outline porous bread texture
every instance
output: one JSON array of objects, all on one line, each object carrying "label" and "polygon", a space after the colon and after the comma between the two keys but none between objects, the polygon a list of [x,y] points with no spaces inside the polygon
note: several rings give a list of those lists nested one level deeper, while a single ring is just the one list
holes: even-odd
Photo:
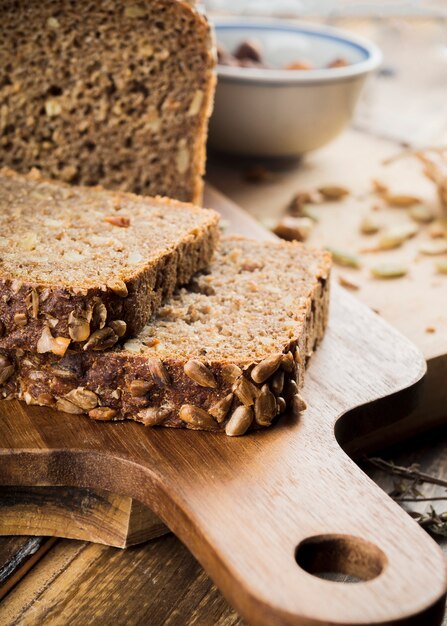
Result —
[{"label": "porous bread texture", "polygon": [[137,337],[126,342],[122,348],[109,350],[100,354],[67,352],[64,358],[4,351],[0,367],[3,397],[23,399],[29,404],[41,404],[71,413],[87,413],[94,419],[132,419],[149,426],[157,425],[218,431],[223,429],[229,434],[242,434],[249,428],[267,426],[297,400],[298,387],[302,384],[305,363],[323,337],[328,315],[330,255],[295,243],[279,242],[260,242],[231,238],[223,241],[210,268],[195,278],[187,288],[182,288]]},{"label": "porous bread texture", "polygon": [[208,118],[212,110],[215,82],[215,54],[212,34],[205,18],[189,3],[171,0],[0,0],[0,165],[6,165],[24,173],[34,167],[39,169],[48,177],[76,184],[91,185],[101,184],[110,189],[130,190],[138,194],[167,196],[200,204],[202,191]]},{"label": "porous bread texture", "polygon": [[137,334],[165,299],[179,286],[188,282],[194,273],[208,265],[219,238],[219,217],[217,213],[168,199],[140,197],[129,193],[104,191],[100,188],[77,187],[43,180],[37,172],[22,176],[4,167],[0,173],[0,347],[8,349],[21,348],[42,353],[49,351],[62,356],[69,347],[100,350],[110,347],[123,337]]}]

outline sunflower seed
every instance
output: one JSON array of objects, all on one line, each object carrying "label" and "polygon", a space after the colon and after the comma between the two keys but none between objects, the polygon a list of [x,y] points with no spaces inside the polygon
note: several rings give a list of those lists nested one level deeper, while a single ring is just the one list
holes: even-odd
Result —
[{"label": "sunflower seed", "polygon": [[331,252],[334,263],[341,266],[345,267],[349,267],[357,269],[361,268],[361,263],[358,256],[346,251],[330,247],[326,249]]},{"label": "sunflower seed", "polygon": [[376,245],[370,248],[363,249],[363,252],[374,252],[395,249],[401,246],[409,239],[415,236],[419,231],[418,226],[411,224],[406,224],[398,226],[389,229],[380,237]]},{"label": "sunflower seed", "polygon": [[384,198],[387,204],[390,206],[401,208],[405,208],[413,206],[417,204],[421,204],[421,199],[418,197],[412,195],[400,194],[385,193]]},{"label": "sunflower seed", "polygon": [[443,254],[447,253],[447,241],[438,240],[436,241],[430,241],[426,242],[420,246],[419,251],[422,254],[430,256],[434,256]]},{"label": "sunflower seed", "polygon": [[293,410],[295,414],[299,414],[307,409],[307,405],[303,398],[298,394],[295,394],[292,401]]},{"label": "sunflower seed", "polygon": [[171,412],[169,409],[160,408],[154,407],[150,407],[141,411],[137,415],[137,420],[141,422],[148,427],[159,425],[166,419],[168,418]]},{"label": "sunflower seed", "polygon": [[436,268],[439,273],[443,274],[447,274],[447,261],[443,260],[444,261],[438,261],[436,264]]},{"label": "sunflower seed", "polygon": [[180,409],[179,413],[179,417],[181,420],[198,428],[212,429],[216,427],[216,422],[212,416],[206,411],[196,406],[188,404],[184,404]]},{"label": "sunflower seed", "polygon": [[5,356],[0,356],[0,386],[4,384],[14,373],[14,366]]},{"label": "sunflower seed", "polygon": [[371,268],[371,272],[374,277],[381,279],[390,279],[399,278],[405,276],[408,272],[408,267],[402,264],[398,263],[384,263],[377,266]]},{"label": "sunflower seed", "polygon": [[417,205],[410,209],[409,214],[410,216],[415,222],[425,224],[432,222],[435,218],[434,214],[427,207],[423,205]]},{"label": "sunflower seed", "polygon": [[246,406],[250,406],[254,404],[257,397],[259,396],[260,392],[259,388],[249,381],[243,376],[240,380],[233,385],[233,390],[236,395],[242,404]]},{"label": "sunflower seed", "polygon": [[447,238],[447,217],[441,218],[436,220],[429,226],[428,231],[430,237],[435,239],[438,238]]},{"label": "sunflower seed", "polygon": [[117,415],[117,411],[109,407],[98,407],[90,410],[88,414],[92,419],[100,421],[107,421],[113,419]]},{"label": "sunflower seed", "polygon": [[221,375],[224,381],[230,384],[235,383],[242,375],[242,371],[237,365],[233,364],[224,364],[221,369]]},{"label": "sunflower seed", "polygon": [[110,322],[109,321],[109,326],[115,333],[119,338],[122,338],[125,334],[127,329],[127,325],[125,321],[121,320],[114,320]]},{"label": "sunflower seed", "polygon": [[46,326],[43,330],[41,335],[37,343],[37,353],[44,353],[51,352],[59,356],[63,356],[68,348],[68,347],[72,339],[61,337],[54,337],[52,336],[50,328]]},{"label": "sunflower seed", "polygon": [[377,219],[373,216],[367,214],[362,220],[360,224],[360,232],[365,235],[370,235],[375,234],[380,231],[381,226]]},{"label": "sunflower seed", "polygon": [[283,413],[286,409],[287,405],[286,406],[286,402],[283,397],[278,397],[277,400],[277,414],[279,415]]},{"label": "sunflower seed", "polygon": [[290,379],[286,382],[283,395],[287,402],[288,401],[292,398],[299,393],[298,385],[295,381],[295,380]]},{"label": "sunflower seed", "polygon": [[98,396],[93,392],[89,390],[82,387],[77,388],[72,390],[64,397],[69,401],[86,411],[93,409],[97,406],[98,402]]},{"label": "sunflower seed", "polygon": [[260,394],[255,403],[255,421],[261,426],[269,426],[276,415],[277,409],[277,404],[275,396],[271,392],[267,384],[262,387]]},{"label": "sunflower seed", "polygon": [[128,296],[128,289],[126,283],[122,280],[118,279],[108,284],[107,283],[107,287],[120,297],[124,298]]},{"label": "sunflower seed", "polygon": [[14,316],[14,322],[17,326],[22,327],[26,326],[28,322],[28,318],[26,313],[16,313]]},{"label": "sunflower seed", "polygon": [[118,337],[111,327],[107,327],[102,329],[94,331],[90,336],[89,340],[83,345],[83,350],[101,351],[113,346],[117,343]]},{"label": "sunflower seed", "polygon": [[153,386],[153,382],[151,382],[141,379],[136,379],[131,382],[129,387],[130,393],[133,397],[142,397],[146,395],[150,390]]},{"label": "sunflower seed", "polygon": [[75,414],[81,414],[85,411],[80,407],[67,400],[63,398],[59,398],[56,402],[56,408],[61,411],[66,413]]},{"label": "sunflower seed", "polygon": [[294,358],[292,352],[289,351],[288,353],[282,356],[281,365],[281,366],[285,371],[289,373],[293,371],[295,366],[294,362]]},{"label": "sunflower seed", "polygon": [[246,433],[246,432],[251,425],[253,421],[253,408],[244,406],[240,406],[236,408],[226,426],[225,431],[228,436],[240,436]]},{"label": "sunflower seed", "polygon": [[270,383],[273,393],[277,396],[281,395],[282,392],[284,387],[284,377],[285,379],[284,371],[277,371],[272,378],[271,383]]},{"label": "sunflower seed", "polygon": [[217,421],[218,423],[222,423],[225,419],[231,407],[234,398],[234,394],[230,393],[209,408],[208,411]]},{"label": "sunflower seed", "polygon": [[253,368],[251,375],[253,381],[260,384],[263,383],[274,374],[281,364],[283,355],[278,353],[277,355],[273,355],[266,358]]},{"label": "sunflower seed", "polygon": [[325,200],[332,201],[337,201],[342,199],[350,193],[348,189],[344,187],[335,185],[329,185],[318,188],[318,192],[322,195]]},{"label": "sunflower seed", "polygon": [[103,329],[105,325],[107,318],[107,309],[105,305],[101,302],[97,302],[93,307],[92,318],[93,327],[96,328]]},{"label": "sunflower seed", "polygon": [[153,379],[157,386],[161,387],[165,387],[169,385],[171,381],[168,373],[161,359],[155,357],[151,358],[147,361],[148,368]]},{"label": "sunflower seed", "polygon": [[28,294],[25,299],[26,300],[27,308],[31,310],[31,314],[33,318],[37,318],[39,310],[39,295],[36,289],[32,288]]},{"label": "sunflower seed", "polygon": [[197,360],[191,359],[185,364],[184,369],[185,374],[192,380],[202,387],[212,388],[215,389],[217,385],[214,375],[210,369],[202,362]]},{"label": "sunflower seed", "polygon": [[71,338],[74,342],[79,342],[84,341],[88,339],[90,335],[90,324],[87,320],[85,316],[81,314],[76,314],[74,310],[70,312],[68,319],[68,331]]}]

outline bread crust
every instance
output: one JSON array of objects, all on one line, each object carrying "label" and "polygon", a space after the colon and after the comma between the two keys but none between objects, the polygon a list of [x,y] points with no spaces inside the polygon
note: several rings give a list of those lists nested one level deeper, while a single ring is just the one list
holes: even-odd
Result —
[{"label": "bread crust", "polygon": [[[3,370],[10,368],[2,390],[3,398],[20,398],[28,403],[48,406],[74,413],[85,413],[94,419],[109,420],[131,419],[146,425],[228,432],[228,425],[237,408],[243,406],[252,414],[250,429],[270,425],[274,419],[297,401],[297,393],[303,382],[305,365],[323,337],[328,318],[330,258],[321,252],[321,268],[306,296],[300,299],[300,333],[278,347],[277,354],[270,354],[264,359],[243,360],[233,359],[214,360],[181,358],[174,356],[160,360],[152,355],[137,354],[125,349],[108,351],[100,354],[69,352],[61,359],[46,355],[35,355],[19,351],[3,351]],[[92,403],[83,408],[76,404],[79,395],[81,406],[84,392],[92,393]]]},{"label": "bread crust", "polygon": [[[60,355],[66,348],[102,350],[127,337],[137,335],[165,299],[169,298],[177,287],[187,283],[194,273],[206,267],[210,262],[219,239],[219,215],[213,211],[198,209],[192,205],[161,198],[150,199],[151,205],[167,210],[191,211],[193,217],[197,212],[197,224],[183,230],[172,239],[172,244],[161,253],[150,258],[131,274],[114,284],[67,284],[44,281],[28,280],[0,270],[0,348],[11,350],[17,348],[33,352],[41,352],[51,344],[51,335],[56,341],[53,352]],[[0,172],[0,192],[3,178],[19,183],[26,181],[32,186],[36,180],[36,189],[40,189],[42,181],[51,188],[73,190],[72,186],[46,181],[36,173],[22,176],[4,168]],[[75,188],[76,192],[89,198],[99,194],[125,202],[127,198],[137,203],[141,200],[132,194],[105,192],[100,188],[92,189]],[[89,335],[80,341],[73,326],[80,325],[85,319]],[[118,321],[124,323],[119,330],[114,336],[110,324]],[[101,331],[97,342],[89,342],[96,331]],[[47,338],[44,346],[39,346],[39,341],[46,332]],[[66,339],[68,343],[61,341],[57,342],[58,338]],[[39,228],[37,216],[35,229]],[[115,273],[120,276],[120,266]],[[140,199],[147,203],[149,199]]]}]

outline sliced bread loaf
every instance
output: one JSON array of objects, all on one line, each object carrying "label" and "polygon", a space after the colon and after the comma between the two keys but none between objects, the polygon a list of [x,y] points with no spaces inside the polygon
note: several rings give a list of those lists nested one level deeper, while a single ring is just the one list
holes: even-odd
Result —
[{"label": "sliced bread loaf", "polygon": [[0,0],[0,164],[25,172],[37,167],[48,177],[76,184],[91,185],[101,184],[108,188],[127,190],[146,195],[159,195],[200,203],[208,118],[212,107],[215,79],[214,72],[215,58],[213,42],[208,22],[194,7],[194,3],[174,0]]},{"label": "sliced bread loaf", "polygon": [[38,174],[18,175],[4,167],[0,175],[0,348],[20,348],[41,353],[64,354],[69,346],[97,351],[114,345],[119,338],[137,334],[165,298],[171,295],[177,286],[187,283],[195,272],[208,266],[219,236],[218,213],[170,200],[145,198],[122,192],[107,192],[101,189],[81,188],[42,180]]},{"label": "sliced bread loaf", "polygon": [[300,406],[298,386],[302,383],[304,364],[323,336],[328,312],[330,257],[328,253],[305,248],[302,244],[282,242],[258,242],[230,238],[223,242],[210,269],[195,278],[187,289],[183,288],[160,310],[156,319],[122,347],[97,354],[68,351],[62,359],[49,355],[36,355],[13,351],[4,352],[0,365],[0,379],[3,397],[24,399],[28,404],[47,405],[69,413],[85,413],[98,420],[131,418],[148,426],[158,425],[210,430],[225,430],[228,435],[240,435],[253,426],[267,426],[294,401]]}]

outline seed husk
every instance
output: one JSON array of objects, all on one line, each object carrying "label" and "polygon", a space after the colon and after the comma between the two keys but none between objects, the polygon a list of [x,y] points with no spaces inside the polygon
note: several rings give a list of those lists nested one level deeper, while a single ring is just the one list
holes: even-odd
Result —
[{"label": "seed husk", "polygon": [[226,426],[225,431],[227,435],[232,437],[236,436],[240,436],[246,433],[253,421],[254,414],[253,413],[253,409],[251,407],[243,406],[238,406],[235,410],[231,416]]},{"label": "seed husk", "polygon": [[334,263],[341,266],[346,267],[350,267],[358,270],[361,266],[360,258],[356,255],[344,250],[330,247],[326,249],[331,252]]},{"label": "seed husk", "polygon": [[218,423],[222,423],[227,416],[232,404],[234,397],[234,393],[230,393],[220,400],[208,409],[208,412],[216,419]]},{"label": "seed husk", "polygon": [[213,373],[205,364],[197,360],[191,359],[184,365],[184,371],[187,376],[196,383],[200,386],[208,388],[216,388],[217,384]]},{"label": "seed husk", "polygon": [[90,324],[84,315],[80,314],[76,314],[74,310],[70,312],[68,319],[68,331],[71,338],[74,342],[80,342],[84,341],[88,339],[90,335]]},{"label": "seed husk", "polygon": [[129,388],[130,392],[133,397],[142,397],[146,395],[150,390],[153,386],[153,382],[151,382],[141,379],[134,379],[130,384]]},{"label": "seed husk", "polygon": [[233,385],[233,390],[235,394],[243,405],[248,406],[252,406],[255,402],[260,393],[259,388],[249,381],[244,377],[243,377]]},{"label": "seed husk", "polygon": [[251,373],[251,376],[254,382],[261,384],[263,383],[274,374],[281,364],[283,356],[282,354],[276,354],[266,358],[254,367]]},{"label": "seed husk", "polygon": [[429,241],[422,244],[419,248],[419,252],[424,255],[430,256],[434,256],[441,255],[447,253],[447,241],[437,240]]},{"label": "seed husk", "polygon": [[334,185],[327,185],[318,188],[318,192],[322,195],[325,200],[330,201],[337,201],[341,200],[346,197],[350,193],[348,189],[342,186]]},{"label": "seed husk", "polygon": [[155,357],[147,360],[147,364],[151,375],[155,383],[160,387],[165,387],[169,385],[171,381],[170,377],[161,359]]},{"label": "seed husk", "polygon": [[360,232],[365,235],[370,235],[378,233],[381,228],[379,221],[373,216],[367,214],[362,220],[360,224]]},{"label": "seed husk", "polygon": [[182,421],[198,428],[213,429],[216,427],[216,422],[214,418],[205,410],[193,405],[185,404],[180,409],[179,413],[179,417]]},{"label": "seed husk", "polygon": [[447,274],[447,260],[441,260],[443,261],[438,261],[436,264],[436,268],[438,272],[439,273],[443,274]]},{"label": "seed husk", "polygon": [[408,272],[408,267],[403,264],[399,263],[384,263],[371,268],[371,273],[375,278],[384,279],[392,279],[404,277]]},{"label": "seed husk", "polygon": [[262,388],[260,394],[255,403],[255,421],[261,426],[269,426],[276,415],[277,411],[277,404],[275,395],[270,390],[266,383]]},{"label": "seed husk", "polygon": [[93,392],[82,387],[77,388],[72,390],[64,397],[69,401],[86,411],[93,409],[97,406],[98,402],[98,396]]},{"label": "seed husk", "polygon": [[99,421],[107,421],[113,419],[117,415],[117,411],[109,407],[98,407],[89,411],[88,415],[93,419]]},{"label": "seed husk", "polygon": [[410,209],[409,214],[412,219],[416,222],[422,224],[427,224],[432,222],[435,218],[434,214],[424,205],[416,205]]}]

